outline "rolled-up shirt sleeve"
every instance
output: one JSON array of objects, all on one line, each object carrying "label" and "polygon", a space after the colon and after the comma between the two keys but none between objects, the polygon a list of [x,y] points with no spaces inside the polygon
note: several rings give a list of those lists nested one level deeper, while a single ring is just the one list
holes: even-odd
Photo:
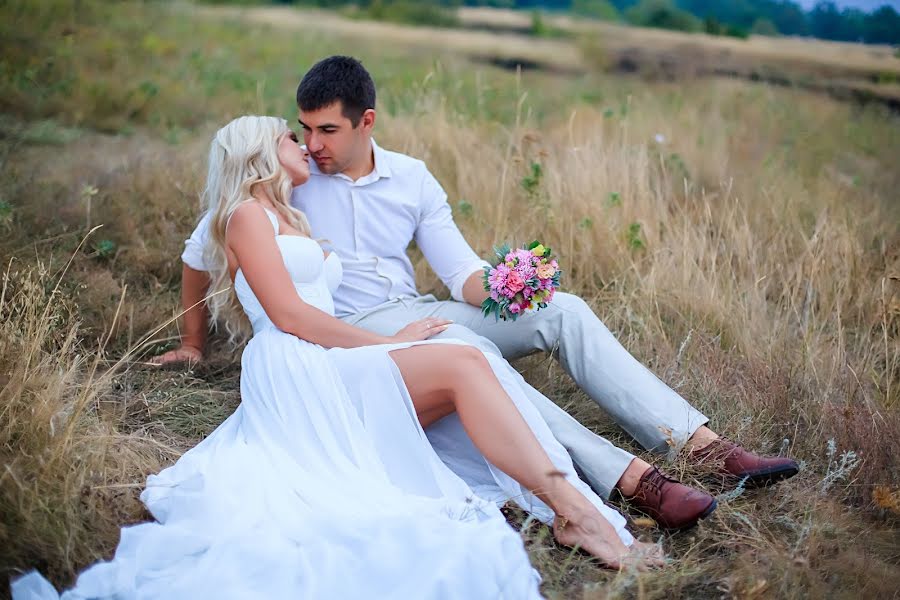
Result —
[{"label": "rolled-up shirt sleeve", "polygon": [[464,284],[470,275],[490,265],[475,253],[460,232],[453,219],[451,208],[447,201],[447,195],[434,177],[426,170],[422,185],[420,200],[421,213],[415,234],[415,240],[430,265],[440,279],[449,288],[452,298],[461,302],[465,301],[462,294]]},{"label": "rolled-up shirt sleeve", "polygon": [[204,259],[204,250],[209,234],[210,214],[206,212],[189,238],[185,242],[185,248],[181,256],[182,262],[189,267],[198,271],[207,271],[209,270]]}]

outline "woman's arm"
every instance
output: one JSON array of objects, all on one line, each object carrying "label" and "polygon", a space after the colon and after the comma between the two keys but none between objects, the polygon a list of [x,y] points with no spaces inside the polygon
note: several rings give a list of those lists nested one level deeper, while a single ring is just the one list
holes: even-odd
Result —
[{"label": "woman's arm", "polygon": [[287,270],[273,233],[271,224],[263,208],[255,203],[246,203],[238,208],[231,218],[226,233],[226,243],[235,256],[245,278],[270,319],[280,330],[321,346],[347,348],[425,339],[446,329],[449,321],[429,319],[430,330],[421,322],[413,323],[394,336],[385,337],[348,324],[304,302],[297,292]]}]

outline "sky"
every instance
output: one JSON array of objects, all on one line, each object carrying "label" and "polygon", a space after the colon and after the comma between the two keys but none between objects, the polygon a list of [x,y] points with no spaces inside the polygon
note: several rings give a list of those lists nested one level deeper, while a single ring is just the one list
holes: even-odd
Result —
[{"label": "sky", "polygon": [[[900,11],[900,0],[834,0],[837,5],[842,8],[847,7],[853,7],[858,8],[866,12],[870,12],[875,9],[887,4]],[[799,0],[800,4],[807,9],[811,8],[816,4],[818,0]]]}]

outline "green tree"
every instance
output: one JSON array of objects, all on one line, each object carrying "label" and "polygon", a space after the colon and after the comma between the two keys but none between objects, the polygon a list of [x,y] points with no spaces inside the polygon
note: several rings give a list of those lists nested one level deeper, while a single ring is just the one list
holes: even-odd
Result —
[{"label": "green tree", "polygon": [[704,20],[703,24],[703,28],[706,33],[712,35],[722,35],[724,31],[724,28],[720,22],[716,18],[711,16],[707,16]]},{"label": "green tree", "polygon": [[621,16],[618,10],[607,0],[573,0],[572,5],[572,12],[577,15],[602,20],[616,21],[620,20]]},{"label": "green tree", "polygon": [[439,2],[435,0],[371,0],[366,9],[366,14],[370,19],[439,27],[455,27],[459,25],[459,20],[455,10],[456,3]]},{"label": "green tree", "polygon": [[751,32],[755,35],[774,37],[779,35],[779,31],[772,21],[767,18],[758,18],[751,28]]},{"label": "green tree", "polygon": [[544,22],[543,17],[540,11],[535,9],[531,13],[531,19],[530,34],[536,36],[541,37],[547,35],[548,29]]},{"label": "green tree", "polygon": [[868,43],[874,43],[900,45],[900,14],[892,7],[885,5],[866,17],[864,24],[864,40]]},{"label": "green tree", "polygon": [[772,21],[779,32],[785,35],[808,35],[808,22],[802,8],[792,2],[769,2],[769,9],[766,14]]},{"label": "green tree", "polygon": [[696,17],[685,11],[678,8],[669,0],[641,0],[641,2],[626,11],[625,15],[627,20],[635,25],[692,32],[701,30],[701,22]]},{"label": "green tree", "polygon": [[835,3],[830,1],[825,1],[816,4],[809,14],[810,30],[813,36],[822,38],[835,40],[846,39],[842,20],[842,16]]}]

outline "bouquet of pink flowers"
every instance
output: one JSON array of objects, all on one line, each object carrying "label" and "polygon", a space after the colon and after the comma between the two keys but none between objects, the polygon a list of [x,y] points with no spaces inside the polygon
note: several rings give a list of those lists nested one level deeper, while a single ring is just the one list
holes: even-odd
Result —
[{"label": "bouquet of pink flowers", "polygon": [[509,245],[493,248],[498,262],[492,267],[484,267],[484,289],[491,294],[481,305],[484,316],[494,315],[496,319],[515,321],[518,316],[528,310],[539,310],[546,307],[558,289],[561,272],[556,261],[551,255],[551,250],[537,241],[521,248],[511,249]]}]

